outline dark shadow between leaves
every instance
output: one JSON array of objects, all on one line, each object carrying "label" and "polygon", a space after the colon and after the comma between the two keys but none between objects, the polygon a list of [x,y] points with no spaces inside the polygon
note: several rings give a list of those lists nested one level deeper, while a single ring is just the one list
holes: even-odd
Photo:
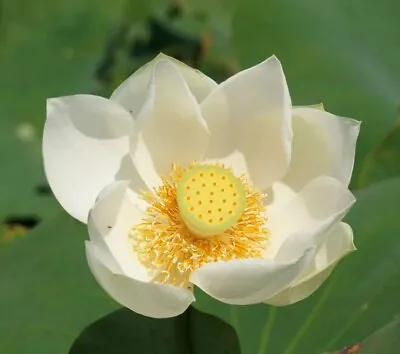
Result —
[{"label": "dark shadow between leaves", "polygon": [[41,220],[38,216],[34,215],[11,215],[7,217],[6,217],[3,222],[6,226],[11,227],[23,227],[27,229],[31,229],[38,225]]},{"label": "dark shadow between leaves", "polygon": [[189,308],[185,313],[177,317],[165,319],[154,319],[139,315],[127,309],[120,309],[104,317],[85,328],[72,345],[69,354],[185,354],[240,354],[238,338],[233,328],[229,325],[216,317],[201,312],[193,308]]},{"label": "dark shadow between leaves", "polygon": [[49,183],[44,183],[37,185],[35,188],[35,193],[40,196],[52,196],[53,194],[49,185],[47,184]]}]

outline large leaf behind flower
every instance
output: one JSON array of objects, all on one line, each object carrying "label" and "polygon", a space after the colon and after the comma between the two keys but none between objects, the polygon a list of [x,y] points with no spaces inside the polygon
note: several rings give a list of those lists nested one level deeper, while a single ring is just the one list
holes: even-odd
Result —
[{"label": "large leaf behind flower", "polygon": [[377,146],[367,155],[360,171],[359,184],[360,187],[365,187],[377,181],[390,177],[400,176],[400,116],[399,116],[393,128]]},{"label": "large leaf behind flower", "polygon": [[201,312],[193,308],[189,308],[185,313],[177,317],[165,319],[154,319],[141,316],[127,309],[121,309],[102,318],[94,323],[84,330],[74,343],[69,354],[130,354],[134,353],[141,354],[240,354],[238,339],[233,328],[221,320]]},{"label": "large leaf behind flower", "polygon": [[84,240],[87,234],[86,227],[80,224],[67,215],[63,213],[51,221],[44,222],[23,238],[17,239],[7,247],[0,248],[0,353],[18,354],[16,353],[42,354],[67,353],[69,347],[84,327],[101,316],[117,307],[115,303],[99,290],[86,265],[84,257]]},{"label": "large leaf behind flower", "polygon": [[361,342],[350,345],[340,350],[328,354],[383,354],[398,353],[400,346],[400,323],[399,319],[396,319],[371,335]]},{"label": "large leaf behind flower", "polygon": [[380,183],[356,193],[357,201],[346,220],[353,226],[358,251],[345,258],[334,271],[326,283],[309,298],[291,306],[279,308],[265,305],[257,305],[245,307],[223,305],[202,294],[198,296],[198,307],[219,315],[234,325],[238,331],[244,354],[282,353],[289,354],[301,353],[316,354],[358,342],[388,322],[392,320],[395,314],[400,313],[400,303],[398,296],[400,289],[400,249],[399,245],[400,225],[398,221],[398,208],[400,197],[400,179],[394,179]]}]

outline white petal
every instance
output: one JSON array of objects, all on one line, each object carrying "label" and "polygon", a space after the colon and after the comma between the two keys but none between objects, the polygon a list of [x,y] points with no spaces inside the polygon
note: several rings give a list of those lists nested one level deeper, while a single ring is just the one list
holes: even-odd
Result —
[{"label": "white petal", "polygon": [[209,132],[196,101],[176,67],[169,61],[164,59],[158,61],[155,67],[146,103],[137,119],[137,130],[131,138],[131,152],[133,161],[139,173],[149,187],[160,184],[160,175],[165,175],[169,173],[174,162],[185,166],[194,160],[199,160],[203,159],[209,140]]},{"label": "white petal", "polygon": [[263,302],[267,304],[275,306],[284,306],[292,304],[300,301],[306,298],[316,291],[330,275],[334,269],[335,263],[316,275],[305,282],[301,283],[296,286],[290,287],[277,294],[273,296],[269,299]]},{"label": "white petal", "polygon": [[315,257],[309,268],[305,272],[293,285],[265,301],[265,303],[278,306],[288,305],[302,300],[310,295],[319,288],[331,273],[339,261],[347,254],[354,251],[355,247],[353,241],[353,233],[351,228],[348,224],[340,223],[329,234],[325,243],[319,248]]},{"label": "white petal", "polygon": [[315,254],[315,248],[309,248],[294,261],[285,263],[264,259],[247,259],[224,262],[211,263],[204,266],[195,271],[192,275],[190,281],[211,296],[225,303],[241,305],[259,303],[281,291],[292,283],[308,266]]},{"label": "white petal", "polygon": [[107,262],[96,246],[90,242],[86,242],[86,254],[90,269],[98,282],[104,289],[107,293],[119,303],[135,312],[148,317],[161,318],[173,317],[183,313],[194,300],[193,293],[187,289],[166,285],[142,282],[119,273],[117,269],[112,269],[107,266]]},{"label": "white petal", "polygon": [[269,188],[264,192],[266,195],[263,200],[268,209],[267,214],[271,208],[274,210],[278,209],[284,206],[292,199],[298,194],[287,185],[279,181],[276,182]]},{"label": "white petal", "polygon": [[249,173],[255,185],[260,189],[266,188],[285,175],[290,160],[292,132],[291,125],[291,102],[284,74],[280,63],[275,56],[258,65],[237,74],[218,86],[201,104],[202,114],[208,125],[212,135],[207,154],[207,159],[220,161],[232,165],[235,173]]},{"label": "white petal", "polygon": [[319,247],[315,258],[310,268],[308,268],[298,281],[298,283],[306,281],[330,266],[336,263],[347,254],[356,250],[353,239],[353,233],[352,228],[348,224],[341,222],[334,227],[328,234],[324,242]]},{"label": "white petal", "polygon": [[91,241],[95,245],[103,252],[110,252],[113,256],[122,272],[128,276],[143,281],[151,281],[152,278],[144,265],[139,260],[133,248],[133,243],[129,236],[131,228],[142,221],[144,216],[143,211],[142,202],[139,198],[129,187],[129,183],[125,181],[120,181],[107,186],[102,192],[96,201],[96,204],[90,212],[88,223],[89,232]]},{"label": "white petal", "polygon": [[327,175],[335,178],[347,186],[351,178],[354,162],[356,143],[360,127],[360,122],[350,119],[336,116],[320,109],[305,107],[293,108],[293,133],[292,158],[288,173],[285,177],[283,181],[296,190],[300,189],[310,180],[320,175]]},{"label": "white petal", "polygon": [[218,85],[213,80],[202,73],[171,57],[169,57],[163,54],[160,54],[154,59],[139,69],[118,87],[112,94],[110,99],[114,100],[126,108],[135,117],[140,111],[146,100],[147,94],[147,89],[150,82],[153,71],[158,62],[166,59],[172,62],[183,77],[190,90],[198,102],[200,102]]},{"label": "white petal", "polygon": [[73,96],[49,99],[47,103],[47,118],[44,129],[43,144],[44,165],[47,179],[54,194],[63,207],[74,217],[81,221],[86,223],[88,213],[101,189],[116,179],[129,179],[132,168],[124,166],[124,161],[130,161],[123,157],[129,153],[129,145],[128,136],[133,130],[133,119],[126,110],[115,103],[100,97],[89,95],[77,95]]},{"label": "white petal", "polygon": [[284,206],[276,209],[271,208],[268,215],[269,219],[267,225],[271,233],[270,246],[266,254],[266,258],[273,258],[282,261],[288,261],[297,258],[298,254],[309,248],[313,245],[317,247],[324,242],[328,233],[344,216],[355,202],[355,198],[347,188],[338,181],[331,177],[322,176],[313,180],[303,188],[303,190]]}]

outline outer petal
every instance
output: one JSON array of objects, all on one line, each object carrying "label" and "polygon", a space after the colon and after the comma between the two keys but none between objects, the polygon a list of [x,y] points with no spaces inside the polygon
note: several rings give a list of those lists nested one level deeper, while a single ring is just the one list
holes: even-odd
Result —
[{"label": "outer petal", "polygon": [[149,317],[160,318],[174,317],[184,312],[194,299],[193,293],[191,291],[173,286],[142,282],[123,274],[117,267],[110,254],[106,256],[91,242],[86,242],[86,253],[89,265],[92,272],[98,282],[110,296],[122,305],[138,313]]},{"label": "outer petal", "polygon": [[318,247],[324,242],[329,232],[344,216],[355,202],[355,198],[349,190],[338,181],[331,177],[322,176],[315,179],[305,186],[302,191],[298,194],[284,206],[279,208],[270,208],[268,216],[269,218],[267,226],[271,234],[270,243],[266,255],[267,258],[273,258],[284,262],[297,258],[298,254],[311,247],[311,245]]},{"label": "outer petal", "polygon": [[254,183],[258,188],[263,189],[269,186],[285,174],[290,161],[292,133],[291,124],[291,102],[284,74],[280,63],[276,57],[272,57],[258,65],[237,74],[218,86],[201,104],[201,110],[212,134],[209,148],[206,155],[208,159],[221,161],[232,165],[236,173],[249,173]]},{"label": "outer petal", "polygon": [[124,157],[129,151],[128,136],[133,128],[133,120],[127,111],[116,103],[100,97],[89,95],[77,95],[65,97],[49,99],[47,103],[47,118],[44,129],[43,144],[44,165],[47,179],[56,197],[63,207],[74,217],[81,221],[86,222],[88,213],[101,189],[108,184],[118,178],[130,178],[122,175],[131,173],[132,169],[124,165]]},{"label": "outer petal", "polygon": [[155,66],[147,100],[137,119],[137,130],[131,138],[131,153],[133,161],[140,175],[149,187],[160,184],[160,175],[165,175],[169,173],[173,163],[179,163],[185,166],[194,160],[199,160],[203,159],[209,140],[209,132],[196,101],[186,84],[182,76],[173,64],[166,59],[158,61]]},{"label": "outer petal", "polygon": [[310,180],[321,175],[326,175],[334,177],[342,183],[347,186],[350,181],[354,162],[356,143],[360,127],[360,122],[350,119],[336,116],[322,110],[308,107],[293,108],[293,129],[294,133],[292,149],[292,158],[288,173],[285,177],[283,181],[296,190],[300,189]]},{"label": "outer petal", "polygon": [[139,113],[147,97],[147,88],[151,80],[154,68],[160,61],[167,59],[174,64],[181,74],[190,90],[198,102],[200,102],[218,85],[213,80],[202,73],[171,57],[169,57],[163,54],[161,54],[138,70],[125,81],[115,90],[111,96],[111,99],[119,103],[132,113],[134,117]]},{"label": "outer petal", "polygon": [[325,243],[318,250],[315,258],[310,266],[300,278],[290,287],[277,294],[264,302],[277,306],[288,305],[302,300],[310,295],[319,288],[331,273],[338,262],[347,254],[355,250],[353,239],[353,233],[350,226],[344,223],[339,223],[329,234]]},{"label": "outer petal", "polygon": [[94,206],[90,213],[88,221],[88,226],[91,242],[99,249],[104,252],[110,252],[118,264],[119,268],[127,275],[138,280],[147,281],[151,281],[152,277],[149,273],[144,265],[143,266],[134,252],[132,241],[129,236],[130,231],[133,226],[141,222],[144,216],[142,204],[145,204],[134,191],[130,190],[128,181],[120,181],[113,183],[105,188],[98,197]]},{"label": "outer petal", "polygon": [[299,254],[299,258],[291,262],[277,262],[272,260],[262,259],[252,259],[236,260],[225,262],[210,263],[200,268],[193,273],[191,278],[191,282],[199,287],[209,295],[223,302],[240,305],[259,303],[268,298],[281,291],[293,282],[299,275],[303,273],[310,263],[315,253],[315,248],[306,249],[303,254]]}]

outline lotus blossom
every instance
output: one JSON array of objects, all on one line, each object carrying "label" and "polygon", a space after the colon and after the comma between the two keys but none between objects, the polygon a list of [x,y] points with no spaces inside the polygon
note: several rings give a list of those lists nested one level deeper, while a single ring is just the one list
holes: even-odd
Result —
[{"label": "lotus blossom", "polygon": [[316,106],[293,107],[281,63],[274,57],[236,74],[220,84],[177,60],[161,54],[133,74],[114,91],[109,99],[87,94],[48,99],[43,142],[44,165],[48,181],[55,196],[68,213],[88,226],[90,240],[86,242],[86,253],[89,266],[100,286],[119,303],[136,312],[150,317],[161,318],[179,315],[194,301],[194,285],[221,302],[238,305],[264,303],[278,306],[291,304],[306,298],[322,284],[342,257],[354,250],[352,228],[341,220],[356,200],[348,188],[352,172],[360,122],[331,114]]}]

